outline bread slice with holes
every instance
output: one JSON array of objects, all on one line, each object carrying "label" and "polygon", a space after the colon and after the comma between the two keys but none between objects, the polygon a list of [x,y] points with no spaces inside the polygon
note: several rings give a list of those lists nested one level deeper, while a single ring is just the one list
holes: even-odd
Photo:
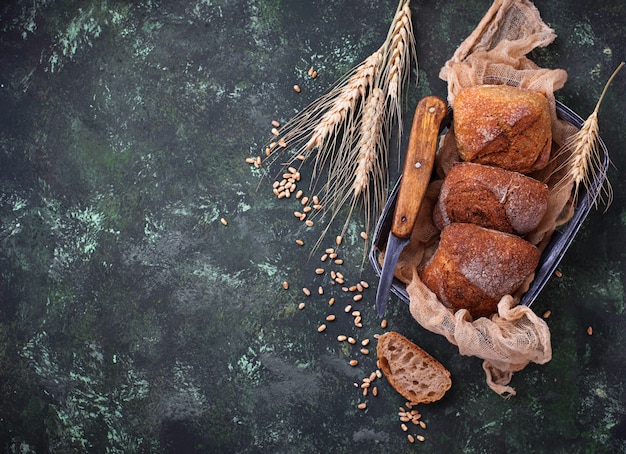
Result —
[{"label": "bread slice with holes", "polygon": [[377,345],[377,354],[379,365],[390,384],[407,400],[414,403],[430,403],[440,400],[450,388],[452,384],[449,371],[438,361],[421,348],[397,332],[391,331],[380,336]]}]

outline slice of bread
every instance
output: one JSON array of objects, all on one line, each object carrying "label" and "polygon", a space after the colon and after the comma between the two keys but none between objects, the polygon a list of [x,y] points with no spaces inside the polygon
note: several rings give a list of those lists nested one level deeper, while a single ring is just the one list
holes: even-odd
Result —
[{"label": "slice of bread", "polygon": [[390,384],[406,399],[413,403],[430,403],[441,399],[451,386],[450,372],[438,361],[418,346],[397,332],[390,331],[380,336],[377,346],[377,354],[379,365]]}]

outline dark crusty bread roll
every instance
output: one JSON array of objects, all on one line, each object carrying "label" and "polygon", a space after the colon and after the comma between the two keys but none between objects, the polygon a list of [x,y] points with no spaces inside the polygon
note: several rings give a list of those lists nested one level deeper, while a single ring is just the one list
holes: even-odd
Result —
[{"label": "dark crusty bread roll", "polygon": [[541,252],[530,243],[517,236],[466,223],[454,223],[445,227],[441,234],[439,245],[434,255],[421,271],[420,276],[424,284],[434,292],[442,303],[455,311],[463,308],[467,309],[474,318],[491,315],[497,311],[497,305],[502,296],[513,293],[533,272],[538,264]]},{"label": "dark crusty bread roll", "polygon": [[377,345],[377,355],[381,369],[389,382],[404,398],[413,403],[430,403],[441,399],[451,386],[450,372],[438,361],[425,351],[405,337],[396,332],[391,331],[385,333],[379,337]]},{"label": "dark crusty bread roll", "polygon": [[452,223],[471,223],[508,233],[514,233],[522,236],[536,228],[546,211],[548,200],[548,187],[539,181],[519,173],[495,167],[469,163],[459,163],[454,165],[444,179],[433,216],[434,223],[441,230],[445,226]]},{"label": "dark crusty bread roll", "polygon": [[459,91],[455,99],[453,120],[456,143],[461,160],[496,166],[526,174],[544,167],[548,163],[552,142],[551,121],[549,105],[546,97],[539,93],[524,89],[503,85],[485,85],[465,88]]}]

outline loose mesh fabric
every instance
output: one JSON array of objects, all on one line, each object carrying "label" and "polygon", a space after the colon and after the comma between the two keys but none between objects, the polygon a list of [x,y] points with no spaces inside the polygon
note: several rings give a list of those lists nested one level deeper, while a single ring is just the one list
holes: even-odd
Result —
[{"label": "loose mesh fabric", "polygon": [[[441,181],[453,163],[459,160],[452,129],[442,139],[435,169],[440,180],[431,183],[424,200],[411,240],[400,257],[395,275],[407,284],[407,291],[410,297],[410,312],[419,324],[431,331],[444,336],[459,349],[460,354],[482,358],[488,386],[499,394],[506,397],[514,395],[515,391],[509,384],[514,372],[522,370],[530,361],[540,364],[550,361],[552,354],[549,329],[546,323],[529,308],[519,304],[520,297],[526,292],[534,276],[530,277],[513,295],[506,295],[499,301],[497,313],[488,318],[482,317],[476,320],[464,309],[453,312],[441,303],[435,294],[422,283],[417,271],[432,255],[437,247],[439,232],[432,222],[432,213],[441,185]],[[534,48],[546,46],[557,36],[542,20],[536,7],[528,0],[496,0],[473,32],[461,45],[441,70],[440,77],[448,82],[448,101],[454,107],[455,96],[460,89],[471,86],[489,84],[507,84],[543,93],[549,101],[552,115],[553,154],[569,135],[577,131],[574,127],[557,119],[553,92],[563,86],[567,78],[565,70],[540,68],[525,56]],[[531,175],[535,178],[546,183],[550,188],[548,209],[539,226],[524,238],[543,250],[555,228],[569,220],[573,214],[572,183],[562,184],[563,176],[557,170],[560,164],[555,157],[546,168]]]}]

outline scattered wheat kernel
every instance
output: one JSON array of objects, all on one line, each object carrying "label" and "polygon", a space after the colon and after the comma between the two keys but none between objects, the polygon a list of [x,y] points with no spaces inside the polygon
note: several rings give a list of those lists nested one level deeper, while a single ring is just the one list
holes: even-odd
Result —
[{"label": "scattered wheat kernel", "polygon": [[227,225],[228,223],[226,219],[225,218],[221,218],[220,221],[223,225]]},{"label": "scattered wheat kernel", "polygon": [[415,441],[415,439],[410,433],[407,437],[407,438],[410,443],[414,443]]},{"label": "scattered wheat kernel", "polygon": [[375,372],[377,378],[381,379],[382,377],[382,371],[378,369]]},{"label": "scattered wheat kernel", "polygon": [[367,406],[366,403],[359,403],[357,407],[362,410],[366,409]]},{"label": "scattered wheat kernel", "polygon": [[336,317],[334,314],[331,314],[326,317],[327,322],[328,321],[333,321],[337,318]]},{"label": "scattered wheat kernel", "polygon": [[286,281],[285,280],[282,284],[282,286],[285,290],[289,289],[289,283]]},{"label": "scattered wheat kernel", "polygon": [[272,120],[271,124],[273,125],[271,126],[278,127],[280,126],[280,123],[276,120]]},{"label": "scattered wheat kernel", "polygon": [[319,286],[318,289],[318,293],[319,295],[323,295],[324,294],[324,290],[322,286]]},{"label": "scattered wheat kernel", "polygon": [[337,277],[343,279],[344,277],[344,276],[341,272],[337,272]]},{"label": "scattered wheat kernel", "polygon": [[351,305],[347,305],[344,310],[347,313],[351,312],[352,308],[352,306]]},{"label": "scattered wheat kernel", "polygon": [[358,364],[358,360],[354,359],[352,359],[351,361],[350,359],[349,365],[353,367],[357,366]]},{"label": "scattered wheat kernel", "polygon": [[278,141],[278,145],[283,148],[286,148],[287,145],[285,140],[282,138]]},{"label": "scattered wheat kernel", "polygon": [[365,281],[361,281],[360,283],[362,286],[362,287],[366,289],[369,288],[369,284]]},{"label": "scattered wheat kernel", "polygon": [[366,232],[362,231],[361,233],[360,231],[360,237],[365,240],[369,239],[368,238],[368,236]]},{"label": "scattered wheat kernel", "polygon": [[386,319],[383,319],[381,322],[381,328],[385,329],[387,328],[387,324],[388,324]]},{"label": "scattered wheat kernel", "polygon": [[326,330],[326,326],[327,325],[323,324],[319,326],[317,330],[321,333],[322,332]]},{"label": "scattered wheat kernel", "polygon": [[296,160],[297,159],[301,161],[304,161],[306,159],[304,155],[300,154],[296,156]]},{"label": "scattered wheat kernel", "polygon": [[352,345],[356,344],[356,340],[352,337],[348,337],[348,340],[347,338],[348,343],[352,344]]},{"label": "scattered wheat kernel", "polygon": [[354,311],[352,311],[351,314],[352,316],[357,317],[361,315],[360,311],[356,310]]},{"label": "scattered wheat kernel", "polygon": [[336,258],[338,254],[335,252],[329,254],[329,258],[334,259]]},{"label": "scattered wheat kernel", "polygon": [[299,239],[298,239],[294,242],[297,242],[295,243],[301,246],[305,245],[304,244],[303,240]]},{"label": "scattered wheat kernel", "polygon": [[319,197],[316,195],[314,195],[312,201],[313,199],[313,203],[315,204],[319,204]]},{"label": "scattered wheat kernel", "polygon": [[303,212],[305,213],[309,213],[313,210],[312,209],[310,206],[305,206],[303,209]]},{"label": "scattered wheat kernel", "polygon": [[[266,156],[270,156],[271,152],[271,149],[268,147],[266,147],[265,150],[265,154]],[[256,163],[255,164],[256,166]]]},{"label": "scattered wheat kernel", "polygon": [[353,298],[354,301],[357,302],[361,300],[362,300],[363,296],[362,294],[356,294],[358,295],[354,295]]},{"label": "scattered wheat kernel", "polygon": [[399,421],[405,422],[409,422],[410,420],[410,418],[405,416],[401,416],[399,419],[401,420]]},{"label": "scattered wheat kernel", "polygon": [[249,164],[254,164],[256,161],[256,159],[251,157],[247,157],[249,158],[246,158],[245,162]]},{"label": "scattered wheat kernel", "polygon": [[279,135],[279,131],[275,128],[272,128],[271,131],[272,135],[277,136]]},{"label": "scattered wheat kernel", "polygon": [[302,291],[306,296],[310,296],[311,295],[311,291],[307,288],[305,286],[302,290]]},{"label": "scattered wheat kernel", "polygon": [[277,143],[276,142],[272,142],[269,144],[269,148],[272,149],[276,147]]},{"label": "scattered wheat kernel", "polygon": [[419,424],[422,429],[426,429],[426,425],[425,422],[420,420],[419,423]]},{"label": "scattered wheat kernel", "polygon": [[304,206],[305,205],[307,204],[309,200],[308,197],[306,197],[306,196],[302,198],[301,202]]},{"label": "scattered wheat kernel", "polygon": [[334,263],[338,265],[341,265],[345,262],[341,259],[336,259]]},{"label": "scattered wheat kernel", "polygon": [[298,308],[301,310],[305,308],[305,302],[304,304],[303,302],[299,304]]},{"label": "scattered wheat kernel", "polygon": [[587,334],[591,336],[593,333],[593,329],[590,325],[587,329]]},{"label": "scattered wheat kernel", "polygon": [[549,310],[548,310],[543,313],[543,318],[547,319],[551,315],[551,311]]},{"label": "scattered wheat kernel", "polygon": [[377,377],[375,372],[372,372],[369,377],[370,382],[371,381],[374,381]]},{"label": "scattered wheat kernel", "polygon": [[366,346],[370,343],[370,340],[368,339],[364,339],[361,343],[361,345],[365,347]]},{"label": "scattered wheat kernel", "polygon": [[327,255],[326,253],[322,255],[320,259],[321,259],[322,262],[326,261],[328,258],[328,253]]},{"label": "scattered wheat kernel", "polygon": [[294,216],[298,218],[302,218],[303,214],[303,213],[298,211],[294,211]]},{"label": "scattered wheat kernel", "polygon": [[361,348],[363,349],[360,349],[360,351],[363,355],[367,355],[369,354],[369,350],[365,348]]},{"label": "scattered wheat kernel", "polygon": [[356,316],[354,320],[355,325],[357,325],[361,324],[362,320],[361,316]]},{"label": "scattered wheat kernel", "polygon": [[416,437],[418,441],[423,442],[425,441],[425,437],[421,435],[417,435],[417,437]]},{"label": "scattered wheat kernel", "polygon": [[294,85],[293,88],[296,93],[300,93],[301,92],[301,88],[297,85]]},{"label": "scattered wheat kernel", "polygon": [[337,277],[336,281],[338,284],[342,284],[344,283],[344,279],[340,277]]},{"label": "scattered wheat kernel", "polygon": [[363,381],[362,385],[361,383],[361,388],[369,388],[371,386],[370,382],[366,381]]},{"label": "scattered wheat kernel", "polygon": [[355,325],[358,328],[362,328],[363,326],[364,325],[360,322],[356,322]]},{"label": "scattered wheat kernel", "polygon": [[334,249],[332,248],[327,248],[325,251],[325,253],[330,254],[334,253]]},{"label": "scattered wheat kernel", "polygon": [[363,292],[363,287],[359,282],[356,286],[356,290],[359,292]]},{"label": "scattered wheat kernel", "polygon": [[407,428],[406,424],[402,423],[401,425],[401,429],[405,432],[408,431],[408,426]]},{"label": "scattered wheat kernel", "polygon": [[335,302],[335,298],[333,297],[331,297],[328,302],[329,306],[333,306]]},{"label": "scattered wheat kernel", "polygon": [[310,220],[306,220],[305,223],[306,225],[310,227],[313,226],[313,221],[309,219]]},{"label": "scattered wheat kernel", "polygon": [[302,197],[303,193],[303,191],[302,190],[298,190],[295,195],[297,199],[300,199]]},{"label": "scattered wheat kernel", "polygon": [[562,277],[562,273],[558,270],[554,270],[556,271],[554,273],[556,277],[560,278]]},{"label": "scattered wheat kernel", "polygon": [[346,341],[347,340],[347,336],[343,335],[339,335],[338,337],[337,335],[337,340],[340,342]]},{"label": "scattered wheat kernel", "polygon": [[367,396],[369,391],[368,388],[365,388],[362,390],[362,394],[363,396]]},{"label": "scattered wheat kernel", "polygon": [[324,273],[324,269],[322,268],[317,268],[315,271],[316,274],[320,275]]},{"label": "scattered wheat kernel", "polygon": [[314,204],[313,207],[316,210],[320,210],[324,207],[322,205],[318,204]]},{"label": "scattered wheat kernel", "polygon": [[372,395],[376,397],[378,394],[378,388],[376,387],[375,386],[372,390]]}]

